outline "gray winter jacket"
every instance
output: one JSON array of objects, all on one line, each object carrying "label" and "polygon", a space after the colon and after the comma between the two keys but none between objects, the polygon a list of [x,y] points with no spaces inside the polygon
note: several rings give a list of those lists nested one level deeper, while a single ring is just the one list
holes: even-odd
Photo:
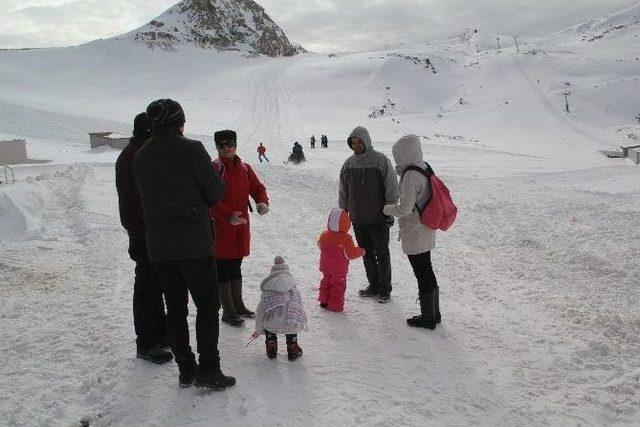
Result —
[{"label": "gray winter jacket", "polygon": [[361,154],[354,154],[345,161],[340,172],[339,207],[345,210],[349,213],[352,223],[363,225],[375,223],[384,220],[383,205],[395,203],[398,199],[399,195],[398,185],[395,172],[389,159],[383,154],[373,149],[370,136],[366,128],[359,126],[354,129],[347,140],[354,136],[364,141],[365,151]]},{"label": "gray winter jacket", "polygon": [[430,183],[425,176],[416,170],[406,170],[408,166],[417,166],[425,171],[425,165],[420,140],[416,135],[406,135],[399,139],[393,147],[392,152],[396,165],[396,169],[402,178],[400,184],[401,193],[397,203],[385,206],[384,213],[392,216],[399,217],[400,239],[402,243],[403,252],[408,255],[414,255],[433,250],[435,246],[436,232],[423,225],[420,220],[416,205],[423,209],[431,195]]}]

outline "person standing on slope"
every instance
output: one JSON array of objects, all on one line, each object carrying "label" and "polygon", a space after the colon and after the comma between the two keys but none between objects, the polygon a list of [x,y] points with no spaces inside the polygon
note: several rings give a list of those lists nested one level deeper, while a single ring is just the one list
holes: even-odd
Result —
[{"label": "person standing on slope", "polygon": [[144,111],[135,117],[133,133],[128,145],[123,149],[116,162],[115,168],[116,176],[116,187],[118,195],[120,220],[128,235],[129,241],[128,255],[135,263],[135,273],[133,297],[133,317],[136,336],[137,357],[159,364],[171,361],[174,356],[164,348],[168,346],[165,309],[161,286],[149,260],[145,238],[145,227],[140,199],[136,186],[133,169],[134,156],[151,135],[151,122]]},{"label": "person standing on slope", "polygon": [[421,327],[433,330],[441,320],[439,305],[439,289],[431,261],[431,252],[435,247],[436,231],[428,228],[421,222],[418,207],[424,207],[431,198],[431,192],[430,181],[419,171],[408,169],[411,165],[426,171],[426,165],[424,161],[419,137],[415,135],[406,135],[399,139],[393,146],[392,150],[397,172],[401,176],[400,183],[400,198],[396,204],[390,204],[384,207],[384,213],[399,218],[400,237],[403,252],[407,255],[418,283],[421,314],[407,319],[408,326]]},{"label": "person standing on slope", "polygon": [[320,257],[319,268],[323,275],[319,288],[318,300],[321,307],[336,312],[344,311],[344,296],[346,288],[346,276],[348,271],[349,261],[364,255],[364,250],[354,245],[352,237],[348,232],[351,226],[351,222],[346,211],[335,207],[330,213],[327,223],[327,229],[320,236],[318,240],[318,246],[321,252]]},{"label": "person standing on slope", "polygon": [[233,326],[239,326],[244,322],[243,317],[252,317],[256,314],[244,305],[242,293],[243,282],[241,268],[242,260],[250,254],[250,227],[248,211],[249,197],[254,199],[258,215],[265,215],[269,210],[269,198],[265,187],[251,167],[236,155],[237,137],[236,132],[232,130],[223,130],[215,132],[214,136],[218,157],[212,162],[213,168],[228,187],[220,203],[208,210],[215,221],[216,235],[215,243],[217,260],[217,269],[220,293],[220,300],[223,310],[222,321]]},{"label": "person standing on slope", "polygon": [[[144,215],[146,238],[149,257],[157,274],[164,293],[167,307],[168,329],[172,350],[179,368],[179,386],[188,387],[195,383],[197,387],[218,390],[233,386],[236,379],[225,375],[221,372],[218,348],[219,324],[218,316],[219,306],[211,222],[207,208],[219,203],[224,193],[225,185],[211,167],[211,159],[201,142],[188,139],[183,136],[185,119],[185,114],[179,103],[170,99],[163,99],[152,102],[147,108],[147,114],[152,123],[152,133],[150,138],[136,154],[134,160],[134,173]],[[190,294],[197,310],[195,325],[199,367],[189,343],[188,300]]]},{"label": "person standing on slope", "polygon": [[365,250],[363,260],[369,285],[358,292],[361,297],[378,297],[378,302],[385,303],[389,301],[392,288],[391,283],[391,268],[389,248],[389,229],[393,224],[393,218],[385,215],[382,208],[387,204],[397,203],[398,195],[398,186],[395,173],[389,159],[383,154],[373,149],[369,133],[366,128],[359,126],[354,129],[347,139],[347,143],[354,153],[344,163],[340,172],[339,207],[347,211],[353,224],[355,236],[359,246]]}]

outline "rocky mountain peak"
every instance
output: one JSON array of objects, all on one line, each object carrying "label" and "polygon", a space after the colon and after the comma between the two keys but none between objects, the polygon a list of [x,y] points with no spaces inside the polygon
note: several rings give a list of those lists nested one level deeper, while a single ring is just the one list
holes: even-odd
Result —
[{"label": "rocky mountain peak", "polygon": [[143,44],[152,49],[175,50],[182,45],[194,45],[205,49],[236,50],[254,54],[264,54],[272,57],[281,56],[291,56],[306,51],[301,46],[292,44],[279,26],[267,15],[262,7],[252,0],[183,0],[175,5],[147,24],[131,33],[135,41]]}]

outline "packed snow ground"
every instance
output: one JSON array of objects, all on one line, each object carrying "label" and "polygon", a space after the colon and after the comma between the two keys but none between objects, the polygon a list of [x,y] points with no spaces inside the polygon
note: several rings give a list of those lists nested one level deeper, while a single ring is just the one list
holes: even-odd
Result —
[{"label": "packed snow ground", "polygon": [[[311,54],[282,60],[244,58],[235,53],[215,54],[189,49],[175,53],[148,52],[110,39],[75,48],[0,53],[0,137],[27,137],[30,158],[52,160],[48,164],[16,166],[17,184],[0,186],[0,317],[0,425],[77,425],[82,418],[96,425],[428,425],[612,425],[634,425],[640,423],[640,338],[638,241],[640,237],[640,168],[620,159],[606,159],[598,150],[627,144],[638,129],[631,114],[639,104],[640,64],[633,53],[637,25],[593,43],[580,42],[581,30],[605,31],[595,24],[520,45],[537,54],[516,53],[514,46],[498,51],[460,40],[388,51],[329,57]],[[103,129],[129,134],[133,116],[158,97],[172,97],[184,103],[188,130],[213,152],[212,132],[226,127],[239,130],[239,154],[256,168],[271,194],[270,214],[252,219],[252,255],[244,261],[245,293],[250,306],[257,305],[259,281],[268,273],[274,255],[283,255],[299,280],[309,319],[309,331],[299,335],[305,356],[294,362],[267,359],[261,341],[246,346],[253,322],[237,329],[221,325],[220,346],[223,371],[238,378],[237,386],[221,394],[178,389],[176,365],[153,366],[136,358],[131,311],[133,264],[126,253],[127,239],[118,219],[113,166],[118,151],[107,148],[90,150],[86,133]],[[357,297],[357,289],[366,284],[361,260],[351,263],[344,314],[321,311],[315,301],[319,278],[316,240],[337,200],[337,174],[349,151],[343,140],[358,123],[370,128],[375,147],[388,154],[395,139],[409,131],[425,137],[424,155],[451,188],[461,214],[451,231],[439,235],[433,258],[441,292],[443,322],[435,332],[407,328],[404,319],[417,312],[415,279],[392,230],[393,295],[389,305]],[[298,167],[282,163],[295,139],[304,144],[308,162]],[[329,149],[309,150],[307,142],[310,135],[329,134]],[[429,57],[438,73],[427,72],[405,56]],[[565,81],[571,84],[574,107],[570,114],[563,113]],[[255,145],[264,141],[271,163],[256,163]],[[394,103],[380,119],[367,118],[388,99]]]}]

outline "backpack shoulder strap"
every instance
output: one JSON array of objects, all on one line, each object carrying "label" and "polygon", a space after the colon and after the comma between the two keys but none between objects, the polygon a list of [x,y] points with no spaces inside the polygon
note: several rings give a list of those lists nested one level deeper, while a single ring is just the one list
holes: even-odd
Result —
[{"label": "backpack shoulder strap", "polygon": [[[431,181],[430,177],[435,175],[433,170],[429,164],[425,161],[426,170],[423,169],[417,166],[413,165],[408,166],[403,172],[402,177],[403,178],[405,173],[409,170],[413,170],[419,172],[428,179],[429,185],[431,185]],[[421,217],[423,210],[424,212],[424,207],[421,209],[416,203],[415,205],[416,210]],[[425,205],[425,208],[431,200],[430,196]]]},{"label": "backpack shoulder strap", "polygon": [[403,172],[403,173],[402,177],[407,171],[412,170],[416,171],[420,173],[426,177],[427,179],[434,174],[433,170],[429,164],[425,162],[426,167],[426,171],[423,169],[417,166],[413,165],[408,166]]}]

